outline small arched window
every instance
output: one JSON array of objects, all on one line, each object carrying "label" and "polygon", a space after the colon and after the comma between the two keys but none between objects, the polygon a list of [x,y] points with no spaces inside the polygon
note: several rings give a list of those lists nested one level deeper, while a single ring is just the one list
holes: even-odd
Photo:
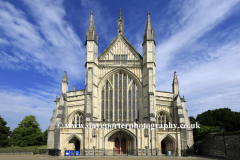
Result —
[{"label": "small arched window", "polygon": [[170,123],[169,122],[169,120],[167,116],[164,112],[159,112],[157,115],[157,124],[162,124],[162,125]]},{"label": "small arched window", "polygon": [[80,127],[78,126],[84,123],[84,118],[83,114],[78,112],[78,113],[75,114],[72,118],[71,122],[73,126],[75,126]]}]

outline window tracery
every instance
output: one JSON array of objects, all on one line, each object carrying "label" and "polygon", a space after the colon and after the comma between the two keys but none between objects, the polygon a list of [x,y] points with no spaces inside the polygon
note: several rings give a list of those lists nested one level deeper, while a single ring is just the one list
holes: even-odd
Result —
[{"label": "window tracery", "polygon": [[168,119],[166,114],[163,112],[159,112],[157,115],[157,124],[163,124],[161,125],[168,124],[169,123],[169,119]]},{"label": "window tracery", "polygon": [[83,114],[78,112],[79,113],[77,113],[73,116],[71,122],[73,123],[71,124],[75,126],[79,126],[79,125],[84,123],[84,118]]},{"label": "window tracery", "polygon": [[105,119],[107,121],[134,121],[134,120],[139,118],[139,105],[140,97],[139,90],[135,82],[127,74],[121,73],[116,73],[111,76],[108,80],[106,80],[105,84],[102,88],[101,95],[101,119]]}]

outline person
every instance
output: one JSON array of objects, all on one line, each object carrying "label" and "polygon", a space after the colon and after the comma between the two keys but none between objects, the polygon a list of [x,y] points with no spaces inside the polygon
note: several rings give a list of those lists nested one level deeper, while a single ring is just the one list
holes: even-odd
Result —
[{"label": "person", "polygon": [[198,149],[196,149],[196,155],[198,155]]}]

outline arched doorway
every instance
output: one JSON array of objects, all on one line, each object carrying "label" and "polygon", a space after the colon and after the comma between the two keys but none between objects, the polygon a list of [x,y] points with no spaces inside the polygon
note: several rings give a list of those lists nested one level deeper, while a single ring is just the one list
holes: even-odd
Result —
[{"label": "arched doorway", "polygon": [[80,141],[75,137],[73,137],[69,142],[69,144],[68,149],[71,150],[80,150]]},{"label": "arched doorway", "polygon": [[172,155],[175,155],[176,146],[175,146],[176,144],[174,138],[169,135],[167,135],[161,142],[161,153],[163,154],[167,154],[169,150],[170,152],[171,150]]},{"label": "arched doorway", "polygon": [[134,146],[135,142],[133,137],[128,132],[120,130],[121,131],[116,132],[109,137],[106,142],[106,144],[109,148],[110,150],[112,145],[115,150],[114,153],[117,154],[126,154],[128,149],[128,153],[130,154],[134,152]]}]

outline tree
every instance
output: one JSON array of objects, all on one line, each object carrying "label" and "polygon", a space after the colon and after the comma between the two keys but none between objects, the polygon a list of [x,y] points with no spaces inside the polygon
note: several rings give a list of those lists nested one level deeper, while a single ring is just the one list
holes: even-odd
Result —
[{"label": "tree", "polygon": [[11,139],[11,143],[17,146],[23,147],[28,146],[39,145],[43,143],[43,136],[40,128],[38,127],[40,126],[36,120],[36,117],[32,115],[28,115],[30,116],[25,116],[23,120],[18,124],[18,127],[13,130]]},{"label": "tree", "polygon": [[196,119],[192,116],[189,117],[190,123],[191,124],[195,124],[196,123]]},{"label": "tree", "polygon": [[226,108],[219,108],[221,109],[209,110],[198,115],[196,119],[193,116],[189,117],[191,125],[193,123],[199,122],[197,123],[200,124],[200,129],[193,129],[194,135],[194,141],[202,141],[205,135],[209,133],[220,132],[221,132],[221,128],[226,128],[224,129],[228,132],[239,131],[240,129],[240,112],[234,112],[230,110],[232,109]]},{"label": "tree", "polygon": [[43,144],[47,144],[48,130],[45,130],[43,133]]},{"label": "tree", "polygon": [[234,112],[230,110],[232,109],[226,108],[219,108],[221,109],[209,110],[197,116],[196,121],[200,122],[198,123],[204,126],[218,126],[226,129],[226,131],[230,132],[235,131],[239,131],[240,129],[240,112]]},{"label": "tree", "polygon": [[9,143],[9,137],[8,137],[10,133],[10,127],[6,127],[7,122],[0,116],[0,146],[3,147],[7,146]]},{"label": "tree", "polygon": [[200,125],[200,128],[198,128],[193,130],[194,134],[194,140],[195,142],[199,141],[203,141],[205,135],[209,133],[215,133],[220,132],[220,127],[218,126],[206,126]]}]

